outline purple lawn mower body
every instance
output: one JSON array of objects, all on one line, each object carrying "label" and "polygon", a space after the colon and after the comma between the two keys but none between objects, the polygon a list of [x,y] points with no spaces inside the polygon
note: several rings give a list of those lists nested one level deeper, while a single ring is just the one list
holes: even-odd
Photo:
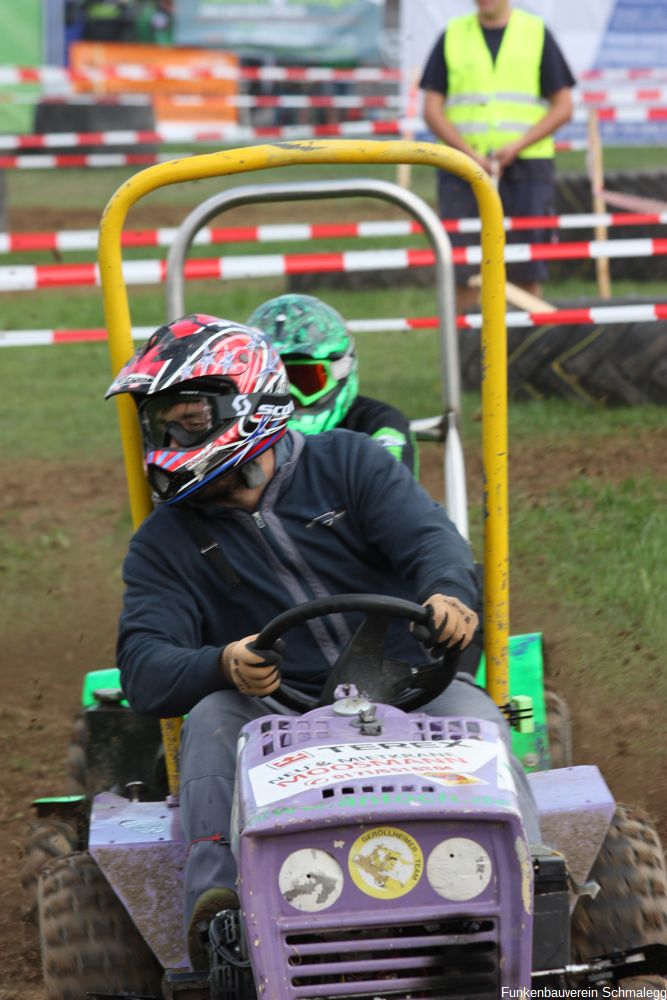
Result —
[{"label": "purple lawn mower body", "polygon": [[[471,719],[439,718],[377,704],[373,732],[361,721],[352,698],[297,716],[270,715],[247,725],[241,733],[233,829],[244,930],[258,996],[282,1000],[354,998],[433,1000],[461,994],[480,999],[499,997],[501,988],[531,986],[534,890],[531,846],[526,841],[506,754],[494,723]],[[164,969],[188,969],[182,914],[183,872],[187,851],[180,828],[177,802],[140,803],[106,793],[96,797],[91,818],[89,849]],[[614,801],[597,768],[588,766],[531,774],[546,844],[567,856],[570,873],[577,882],[586,880],[613,816]]]}]

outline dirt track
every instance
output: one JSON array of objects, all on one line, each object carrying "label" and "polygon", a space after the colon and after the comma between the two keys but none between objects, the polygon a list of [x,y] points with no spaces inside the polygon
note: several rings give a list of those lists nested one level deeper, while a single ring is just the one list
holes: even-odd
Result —
[{"label": "dirt track", "polygon": [[[37,561],[47,558],[36,543],[46,522],[69,539],[67,546],[48,553],[58,578],[57,585],[28,581],[23,601],[3,639],[1,678],[2,692],[0,738],[4,768],[0,796],[0,844],[3,863],[0,872],[0,1000],[43,1000],[36,954],[25,953],[20,913],[18,873],[34,796],[63,792],[64,757],[84,671],[112,664],[121,583],[117,571],[101,579],[95,552],[101,547],[121,561],[127,539],[118,530],[119,513],[126,505],[125,485],[120,472],[110,480],[107,467],[55,469],[33,463],[29,468],[12,467],[6,475],[0,503],[0,525],[10,530],[13,544],[25,544]],[[576,762],[600,764],[616,798],[644,805],[657,818],[663,838],[667,841],[667,805],[657,764],[665,755],[667,744],[663,707],[646,690],[641,712],[628,712],[626,706],[607,704],[603,693],[591,689],[583,662],[581,637],[568,630],[557,607],[545,606],[539,596],[522,592],[520,566],[513,575],[512,632],[542,630],[546,637],[549,670],[574,710]],[[664,475],[667,432],[625,442],[620,438],[608,449],[583,445],[580,451],[525,449],[511,461],[513,487],[537,498],[554,484],[554,476],[565,479],[581,474],[617,481],[640,471]],[[431,451],[424,459],[422,480],[435,496],[440,492],[441,468],[439,456]],[[632,638],[618,633],[619,657],[636,657]],[[478,488],[479,469],[471,469],[471,493]],[[651,755],[636,747],[652,745]],[[57,502],[52,502],[57,482]]]}]

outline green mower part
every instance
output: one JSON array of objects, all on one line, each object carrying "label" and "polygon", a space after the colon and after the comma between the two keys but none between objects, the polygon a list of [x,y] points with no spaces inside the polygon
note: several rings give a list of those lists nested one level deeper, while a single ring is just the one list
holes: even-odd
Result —
[{"label": "green mower part", "polygon": [[[509,637],[509,700],[516,708],[526,708],[528,703],[532,703],[532,725],[525,726],[526,719],[521,723],[518,729],[512,728],[512,749],[527,772],[547,770],[552,766],[549,751],[544,686],[542,633],[528,633]],[[485,683],[485,659],[483,653],[475,680],[482,687]]]},{"label": "green mower part", "polygon": [[[81,705],[84,709],[93,707],[99,703],[99,699],[95,696],[95,692],[105,690],[121,689],[120,678],[120,673],[118,668],[107,668],[88,672],[85,676],[83,684]],[[123,699],[118,703],[124,706],[128,706],[127,699]]]}]

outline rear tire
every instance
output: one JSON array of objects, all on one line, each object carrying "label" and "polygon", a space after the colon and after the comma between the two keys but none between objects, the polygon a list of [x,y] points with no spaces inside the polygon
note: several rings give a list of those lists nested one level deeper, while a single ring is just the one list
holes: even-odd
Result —
[{"label": "rear tire", "polygon": [[37,890],[40,873],[45,866],[56,859],[70,854],[78,850],[79,844],[76,830],[67,823],[49,818],[36,821],[32,826],[26,848],[24,861],[20,875],[23,892],[23,903],[22,912],[24,921],[26,949],[36,950],[39,944],[38,925]]},{"label": "rear tire", "polygon": [[87,731],[83,718],[78,718],[74,721],[70,743],[67,753],[67,770],[66,785],[68,794],[75,795],[91,795],[88,778],[88,765],[86,749]]},{"label": "rear tire", "polygon": [[589,878],[599,883],[600,891],[595,898],[581,897],[573,911],[571,928],[573,961],[578,962],[617,950],[655,943],[667,944],[667,875],[663,850],[653,822],[643,810],[630,805],[617,805],[614,817]]},{"label": "rear tire", "polygon": [[567,703],[564,698],[555,691],[546,688],[544,693],[549,751],[552,769],[571,767],[573,763],[573,746],[571,717]]},{"label": "rear tire", "polygon": [[126,993],[160,997],[162,972],[159,965],[92,857],[86,851],[59,858],[42,871],[38,888],[38,908],[43,974],[48,1000],[80,1000],[88,993]]}]

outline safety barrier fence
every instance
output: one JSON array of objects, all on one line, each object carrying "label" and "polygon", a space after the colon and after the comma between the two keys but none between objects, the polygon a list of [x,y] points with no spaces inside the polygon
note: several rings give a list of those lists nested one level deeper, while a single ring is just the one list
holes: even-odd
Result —
[{"label": "safety barrier fence", "polygon": [[648,80],[655,82],[667,81],[667,67],[655,68],[620,68],[593,69],[579,73],[579,79],[583,81],[603,81],[613,83],[623,82],[624,83]]},{"label": "safety barrier fence", "polygon": [[[99,84],[109,80],[125,80],[132,83],[142,82],[235,79],[270,82],[294,81],[299,82],[395,82],[404,79],[400,69],[377,67],[361,67],[350,69],[336,69],[324,67],[282,67],[278,66],[240,67],[218,65],[195,67],[179,65],[155,67],[126,63],[115,67],[92,67],[80,70],[74,70],[53,66],[26,67],[0,64],[0,85],[38,84],[63,88],[75,83]],[[633,83],[638,81],[667,82],[667,68],[614,68],[616,69],[582,71],[579,75],[579,81],[603,81],[609,83]]]},{"label": "safety barrier fence", "polygon": [[[300,125],[277,127],[271,126],[252,128],[231,123],[216,126],[197,127],[182,123],[163,126],[159,129],[65,132],[19,135],[0,135],[0,149],[46,149],[52,147],[100,146],[131,146],[136,144],[188,142],[195,144],[227,143],[291,132],[300,133],[309,128]],[[388,134],[400,134],[417,123],[398,121],[349,121],[332,125],[312,126],[319,132],[331,129],[336,135],[363,135],[371,133]]]},{"label": "safety barrier fence", "polygon": [[[184,266],[185,280],[219,279],[230,280],[242,278],[284,276],[298,274],[393,270],[434,265],[434,252],[428,248],[334,252],[315,254],[286,254],[254,255],[191,259]],[[505,247],[505,260],[510,263],[538,260],[567,260],[603,258],[646,257],[667,255],[667,237],[606,241],[586,241],[556,244],[512,244]],[[0,291],[30,291],[42,288],[82,286],[96,286],[100,285],[98,265],[94,263],[73,263],[46,265],[19,265],[0,267]],[[167,262],[162,260],[125,261],[123,272],[127,285],[157,284],[166,281]],[[453,264],[479,265],[481,261],[481,247],[477,246],[452,248]]]},{"label": "safety barrier fence", "polygon": [[[0,155],[0,170],[12,169],[97,168],[164,162],[193,154],[187,151],[164,154],[131,154],[113,153],[91,154],[36,154]],[[245,144],[257,140],[321,138],[340,136],[397,135],[394,123],[375,122],[371,123],[351,122],[343,125],[266,127],[258,129],[240,128],[236,134],[229,139],[229,144]],[[583,151],[588,147],[585,139],[566,142],[556,142],[556,150],[561,151]]]},{"label": "safety barrier fence", "polygon": [[[345,109],[368,108],[400,108],[403,103],[401,96],[395,93],[386,95],[374,95],[340,94],[336,95],[262,94],[235,94],[223,95],[221,100],[230,107],[246,109],[279,108],[338,108]],[[667,87],[660,87],[625,89],[617,87],[600,90],[578,90],[573,94],[575,106],[587,108],[602,106],[615,107],[640,104],[664,105],[667,101]],[[47,98],[49,104],[69,104],[149,106],[153,103],[153,97],[143,94],[119,94],[115,95],[69,94],[49,94]],[[45,99],[42,93],[0,92],[0,103],[33,105]],[[191,107],[206,106],[207,99],[202,95],[192,94],[169,94],[172,104]]]},{"label": "safety barrier fence", "polygon": [[[229,143],[262,137],[294,134],[303,137],[311,132],[315,135],[353,135],[384,134],[406,135],[427,132],[427,127],[421,118],[405,118],[393,120],[346,121],[319,125],[305,125],[249,127],[232,123],[202,128],[185,123],[165,123],[159,129],[80,132],[63,132],[32,134],[0,134],[0,150],[40,149],[97,145],[126,146],[138,143],[172,143],[187,142],[195,144]],[[597,108],[599,122],[635,123],[654,122],[667,122],[667,106],[655,107]]]},{"label": "safety barrier fence", "polygon": [[64,88],[72,84],[102,84],[108,81],[126,81],[130,83],[181,82],[227,80],[238,80],[268,82],[394,82],[403,79],[400,69],[377,67],[362,67],[343,69],[325,67],[237,66],[216,63],[209,66],[176,65],[155,67],[137,63],[125,63],[112,67],[88,67],[76,70],[54,66],[27,67],[7,65],[0,65],[0,85],[40,84],[47,87]]},{"label": "safety barrier fence", "polygon": [[173,152],[164,154],[146,153],[53,154],[41,156],[18,155],[14,156],[0,156],[0,169],[40,169],[44,170],[66,168],[112,168],[126,166],[147,166],[189,156],[189,152]]},{"label": "safety barrier fence", "polygon": [[[233,94],[224,96],[222,100],[230,107],[246,109],[280,108],[313,109],[329,108],[352,109],[362,109],[366,108],[379,109],[389,108],[394,109],[402,107],[400,94],[382,95],[301,95],[297,94],[281,95],[271,95]],[[153,104],[151,98],[146,95],[122,95],[96,98],[92,95],[68,95],[48,98],[48,104],[63,104],[74,103],[146,106]],[[0,103],[34,104],[43,100],[42,95],[14,93],[0,96]],[[191,107],[206,106],[206,99],[199,95],[170,95],[170,100],[173,104]],[[661,94],[663,99],[667,101],[667,90]],[[659,98],[646,99],[656,104]]]},{"label": "safety barrier fence", "polygon": [[[414,220],[371,220],[345,223],[301,224],[271,224],[237,227],[205,227],[199,230],[193,240],[193,244],[202,246],[229,243],[261,243],[307,241],[346,238],[404,237],[421,233],[423,228]],[[528,231],[536,228],[559,230],[591,228],[599,225],[609,228],[667,224],[667,205],[661,212],[586,213],[549,216],[509,217],[504,219],[504,228],[508,231]],[[63,230],[58,232],[0,232],[0,254],[47,251],[62,252],[97,250],[98,230]],[[127,230],[121,234],[122,247],[170,247],[178,231],[176,227],[162,227],[157,229]],[[443,220],[443,228],[450,233],[481,233],[481,220],[477,218]],[[615,192],[602,192],[606,195]]]},{"label": "safety barrier fence", "polygon": [[[506,318],[508,327],[534,327],[547,325],[618,324],[667,320],[667,303],[565,309],[548,312],[508,312]],[[29,347],[62,344],[106,341],[107,335],[105,328],[76,329],[52,329],[0,331],[0,347]],[[429,317],[395,318],[348,321],[347,328],[351,334],[403,332],[437,329],[439,324],[438,316]],[[468,314],[457,317],[457,328],[464,330],[479,330],[482,325],[482,314]],[[132,337],[137,340],[147,339],[157,327],[132,327]]]}]

